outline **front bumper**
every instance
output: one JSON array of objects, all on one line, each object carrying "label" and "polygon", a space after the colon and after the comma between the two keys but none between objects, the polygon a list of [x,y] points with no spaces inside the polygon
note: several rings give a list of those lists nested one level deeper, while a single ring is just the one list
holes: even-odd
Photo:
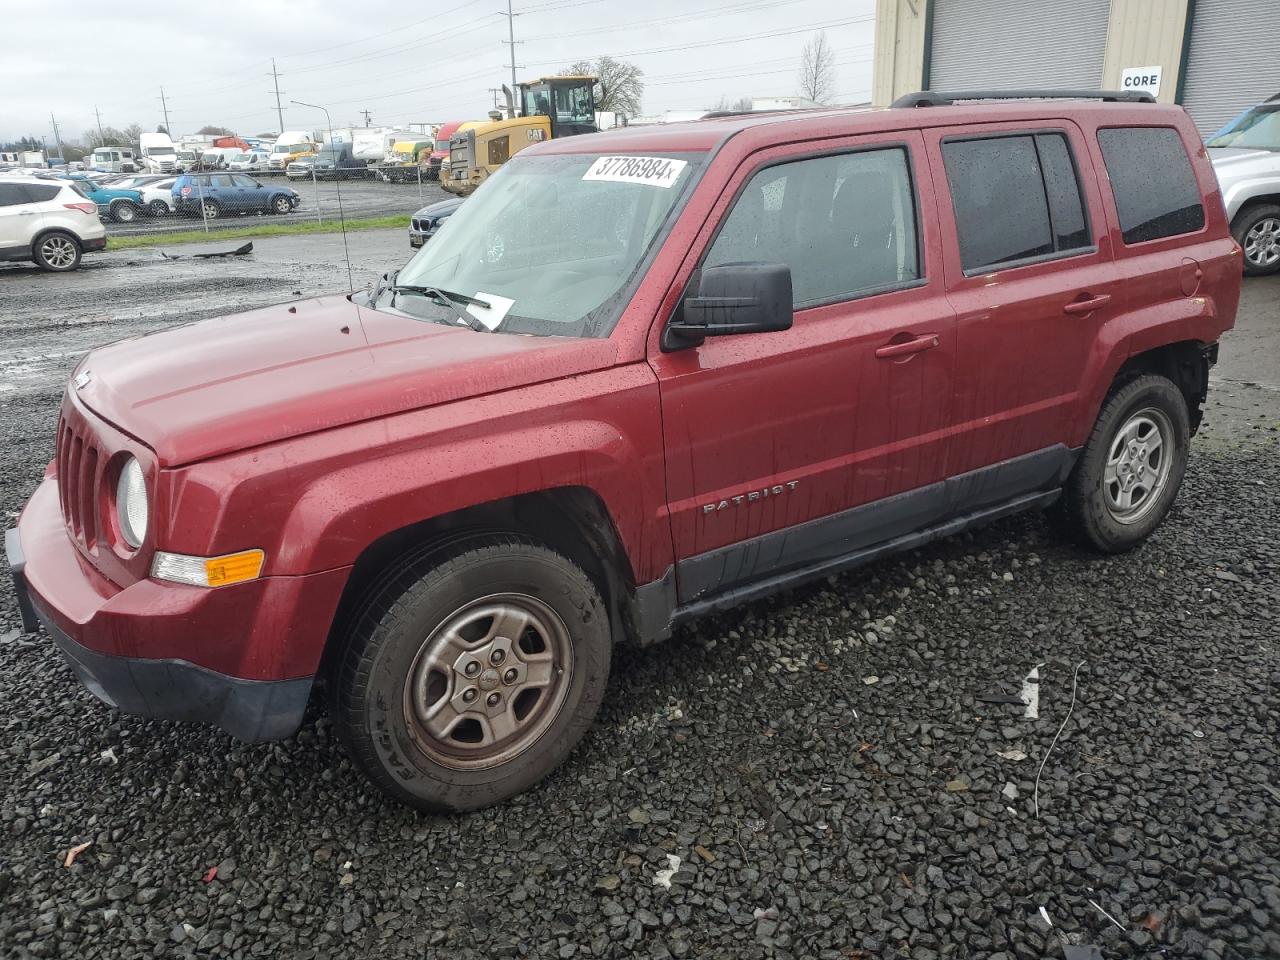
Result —
[{"label": "front bumper", "polygon": [[42,626],[82,683],[100,700],[127,713],[170,720],[212,723],[246,743],[289,737],[301,722],[328,629],[347,571],[336,579],[331,572],[299,577],[267,577],[238,586],[210,590],[144,579],[122,589],[104,578],[82,557],[65,532],[55,481],[47,480],[39,486],[21,516],[18,529],[6,531],[5,546],[24,626],[29,631]]}]

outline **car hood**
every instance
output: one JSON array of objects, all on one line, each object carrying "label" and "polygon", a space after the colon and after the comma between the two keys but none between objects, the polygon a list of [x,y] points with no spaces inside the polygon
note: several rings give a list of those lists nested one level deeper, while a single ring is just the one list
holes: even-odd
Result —
[{"label": "car hood", "polygon": [[1271,173],[1280,172],[1280,152],[1248,148],[1225,147],[1223,148],[1208,148],[1207,153],[1219,177],[1229,176],[1233,179],[1255,173]]},{"label": "car hood", "polygon": [[432,203],[420,209],[412,215],[416,218],[435,218],[451,216],[463,202],[465,198],[461,197],[453,197]]},{"label": "car hood", "polygon": [[304,434],[605,368],[614,364],[616,349],[612,341],[482,333],[458,326],[427,322],[355,305],[347,296],[328,296],[208,320],[99,348],[88,355],[77,368],[78,399],[104,419],[154,449],[162,467],[176,466]]}]

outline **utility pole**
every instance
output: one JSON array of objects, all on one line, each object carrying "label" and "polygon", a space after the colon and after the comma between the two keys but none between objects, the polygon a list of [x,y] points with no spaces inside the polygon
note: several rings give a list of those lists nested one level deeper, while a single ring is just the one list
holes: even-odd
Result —
[{"label": "utility pole", "polygon": [[55,141],[57,144],[59,158],[65,161],[65,157],[56,118],[51,113],[51,120]]},{"label": "utility pole", "polygon": [[488,90],[493,96],[494,109],[500,109],[500,105],[498,96],[501,91],[501,88],[488,88]]},{"label": "utility pole", "polygon": [[370,125],[370,120],[371,112],[367,109],[363,109],[365,110],[357,111],[363,114],[365,121],[365,126],[367,129]]},{"label": "utility pole", "polygon": [[163,87],[160,87],[160,97],[165,120],[164,126],[167,135],[171,136],[172,132],[171,131],[167,109],[167,103],[164,92]]},{"label": "utility pole", "polygon": [[278,73],[276,69],[275,59],[272,57],[272,75],[274,84],[280,133],[284,133],[284,126],[281,103],[280,102],[280,93],[278,85]]},{"label": "utility pole", "polygon": [[95,105],[95,118],[96,116],[100,141],[105,142],[105,136],[103,131],[99,109]]},{"label": "utility pole", "polygon": [[518,15],[513,12],[512,7],[512,0],[508,0],[507,5],[507,11],[504,13],[499,10],[499,15],[507,16],[509,25],[509,40],[505,42],[510,45],[510,54],[511,88],[514,96],[518,88],[516,77],[516,72],[517,66],[515,60],[514,17]]}]

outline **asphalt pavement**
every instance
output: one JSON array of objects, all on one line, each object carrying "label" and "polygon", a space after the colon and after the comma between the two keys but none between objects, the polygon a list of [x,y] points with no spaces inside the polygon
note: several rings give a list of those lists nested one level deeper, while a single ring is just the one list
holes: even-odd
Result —
[{"label": "asphalt pavement", "polygon": [[[619,651],[602,715],[582,745],[545,784],[505,805],[469,816],[431,817],[404,810],[370,789],[342,755],[324,711],[313,707],[299,735],[285,743],[245,746],[214,730],[118,716],[78,685],[42,636],[21,635],[12,589],[0,586],[0,957],[173,957],[818,957],[827,960],[1063,957],[1066,945],[1098,945],[1104,957],[1280,957],[1280,663],[1275,622],[1280,612],[1280,278],[1246,281],[1239,325],[1225,337],[1205,422],[1176,508],[1148,544],[1128,555],[1102,558],[1056,540],[1040,516],[1023,516],[682,628],[664,646]],[[332,290],[347,282],[340,236],[260,239],[246,259],[166,261],[154,250],[89,257],[81,273],[54,277],[20,265],[0,268],[0,438],[0,518],[9,526],[51,457],[59,396],[74,359],[93,345],[225,312]],[[349,235],[356,287],[411,255],[403,230]],[[1009,702],[1037,668],[1038,716]]]}]

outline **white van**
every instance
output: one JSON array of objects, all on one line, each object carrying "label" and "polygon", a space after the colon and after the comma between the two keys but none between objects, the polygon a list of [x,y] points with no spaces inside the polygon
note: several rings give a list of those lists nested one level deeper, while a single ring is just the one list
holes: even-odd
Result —
[{"label": "white van", "polygon": [[152,173],[171,173],[175,171],[177,163],[175,146],[168,134],[156,132],[157,133],[142,133],[140,137],[141,164],[146,171]]},{"label": "white van", "polygon": [[91,169],[100,172],[115,172],[132,173],[137,171],[137,163],[131,148],[118,146],[103,146],[94,149],[91,159]]}]

